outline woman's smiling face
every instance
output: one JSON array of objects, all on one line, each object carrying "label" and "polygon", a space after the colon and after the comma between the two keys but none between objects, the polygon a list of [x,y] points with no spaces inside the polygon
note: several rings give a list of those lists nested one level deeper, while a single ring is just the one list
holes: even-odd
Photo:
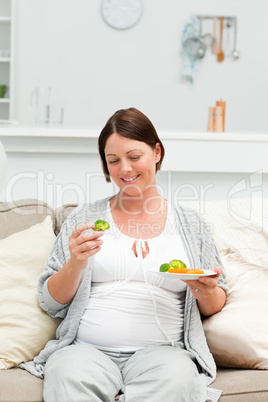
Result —
[{"label": "woman's smiling face", "polygon": [[158,142],[154,150],[146,143],[124,137],[114,132],[107,140],[105,147],[105,156],[109,173],[115,184],[125,193],[130,196],[135,196],[140,195],[153,184],[155,184],[156,164],[160,159],[161,155],[161,150]]}]

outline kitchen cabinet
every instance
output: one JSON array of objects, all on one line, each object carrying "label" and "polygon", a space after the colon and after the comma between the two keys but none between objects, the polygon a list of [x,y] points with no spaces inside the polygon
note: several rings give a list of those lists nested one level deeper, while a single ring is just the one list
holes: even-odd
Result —
[{"label": "kitchen cabinet", "polygon": [[4,97],[0,98],[0,120],[11,120],[14,118],[13,113],[14,95],[13,97],[14,85],[14,75],[13,71],[14,67],[14,44],[15,14],[15,0],[1,0],[0,3],[0,85],[4,85],[8,87]]}]

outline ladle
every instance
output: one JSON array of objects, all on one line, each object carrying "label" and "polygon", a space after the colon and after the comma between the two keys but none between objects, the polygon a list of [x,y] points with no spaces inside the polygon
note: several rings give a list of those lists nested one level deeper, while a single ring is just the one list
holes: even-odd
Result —
[{"label": "ladle", "polygon": [[219,51],[217,55],[217,60],[218,62],[222,62],[224,59],[224,54],[222,48],[223,31],[223,29],[224,17],[220,17],[220,42]]},{"label": "ladle", "polygon": [[238,59],[240,57],[240,53],[239,52],[236,48],[236,44],[237,32],[237,21],[235,17],[234,24],[234,48],[232,54],[235,59]]}]

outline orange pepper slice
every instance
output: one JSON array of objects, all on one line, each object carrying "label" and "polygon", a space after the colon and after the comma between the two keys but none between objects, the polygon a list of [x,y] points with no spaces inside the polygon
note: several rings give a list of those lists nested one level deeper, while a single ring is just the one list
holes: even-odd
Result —
[{"label": "orange pepper slice", "polygon": [[188,272],[186,273],[191,274],[204,274],[204,271],[200,269],[189,269],[187,270]]}]

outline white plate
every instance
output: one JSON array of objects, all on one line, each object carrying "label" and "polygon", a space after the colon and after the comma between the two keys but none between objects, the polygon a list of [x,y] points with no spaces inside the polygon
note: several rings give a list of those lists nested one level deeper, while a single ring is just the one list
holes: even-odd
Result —
[{"label": "white plate", "polygon": [[174,273],[164,272],[156,271],[152,271],[164,277],[172,279],[177,279],[192,280],[197,279],[200,277],[208,276],[212,276],[218,274],[214,271],[210,270],[203,270],[204,272],[204,274],[192,274]]}]

